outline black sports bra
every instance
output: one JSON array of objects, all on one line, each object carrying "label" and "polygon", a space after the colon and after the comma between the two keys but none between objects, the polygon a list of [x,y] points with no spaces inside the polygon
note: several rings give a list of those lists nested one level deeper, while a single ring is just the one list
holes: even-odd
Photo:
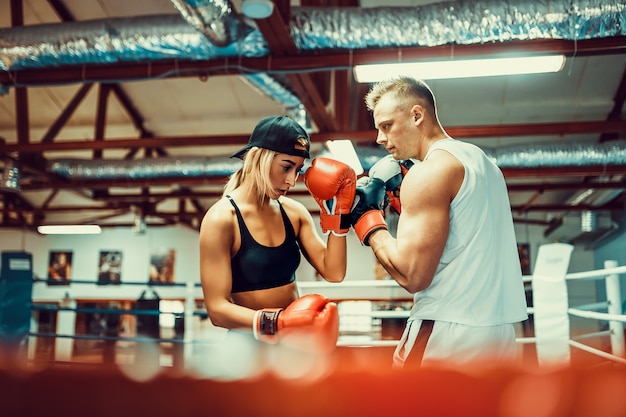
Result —
[{"label": "black sports bra", "polygon": [[232,293],[279,287],[295,281],[295,272],[300,262],[300,252],[294,229],[280,202],[279,204],[286,232],[286,239],[281,245],[274,247],[264,246],[255,241],[246,226],[240,211],[231,197],[227,196],[235,210],[240,230],[241,242],[240,248],[231,260],[232,278]]}]

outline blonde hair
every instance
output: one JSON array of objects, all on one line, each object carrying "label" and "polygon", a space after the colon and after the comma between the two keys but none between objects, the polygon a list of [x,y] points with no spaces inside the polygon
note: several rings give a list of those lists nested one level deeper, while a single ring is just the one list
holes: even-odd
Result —
[{"label": "blonde hair", "polygon": [[400,76],[376,83],[365,96],[365,103],[369,111],[373,111],[376,106],[383,96],[390,93],[397,100],[398,106],[403,106],[409,108],[415,104],[419,104],[424,107],[427,111],[436,116],[436,103],[434,95],[428,85],[424,82],[408,76]]},{"label": "blonde hair", "polygon": [[247,178],[251,178],[257,193],[256,198],[259,204],[262,204],[272,190],[270,179],[270,171],[272,162],[277,152],[268,149],[256,147],[253,147],[246,152],[243,158],[243,166],[231,175],[224,189],[223,195],[226,195],[239,187]]}]

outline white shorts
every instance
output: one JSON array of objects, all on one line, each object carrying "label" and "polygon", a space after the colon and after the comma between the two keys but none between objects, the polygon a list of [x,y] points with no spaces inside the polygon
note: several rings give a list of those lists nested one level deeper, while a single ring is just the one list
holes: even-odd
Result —
[{"label": "white shorts", "polygon": [[[471,326],[441,321],[435,321],[422,358],[421,367],[449,365],[456,367],[464,365],[470,365],[511,366],[515,364],[518,358],[515,329],[513,324],[506,324],[491,326]],[[399,343],[394,353],[393,362],[394,367],[403,367],[406,359],[414,345],[423,320],[417,319],[408,321]]]}]

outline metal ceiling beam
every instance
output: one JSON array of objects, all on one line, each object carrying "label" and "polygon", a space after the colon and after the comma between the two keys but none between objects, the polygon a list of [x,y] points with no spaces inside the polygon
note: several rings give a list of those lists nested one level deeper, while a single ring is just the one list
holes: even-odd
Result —
[{"label": "metal ceiling beam", "polygon": [[[619,182],[614,181],[605,183],[552,183],[548,184],[542,183],[510,184],[508,186],[509,193],[523,192],[540,190],[545,192],[561,190],[575,190],[583,188],[588,189],[620,189],[626,186],[626,182]],[[152,200],[163,200],[173,198],[182,198],[207,199],[216,198],[222,195],[223,190],[207,191],[195,191],[188,189],[168,192],[153,192],[148,198]],[[111,202],[126,202],[131,203],[137,201],[141,201],[145,196],[138,194],[125,194],[110,194],[102,199]],[[309,192],[306,190],[290,190],[289,196],[308,196]],[[60,206],[54,209],[61,210]]]},{"label": "metal ceiling beam", "polygon": [[580,40],[575,41],[552,39],[531,40],[481,44],[370,49],[343,51],[300,51],[297,55],[250,58],[241,57],[236,60],[223,58],[202,61],[188,60],[171,60],[144,62],[127,62],[114,64],[92,65],[79,65],[0,72],[0,84],[8,86],[38,86],[73,83],[96,82],[138,81],[159,78],[200,77],[237,74],[239,70],[234,67],[245,67],[249,71],[290,73],[299,73],[317,71],[329,71],[337,69],[350,69],[355,65],[388,62],[405,62],[419,60],[498,56],[499,55],[531,55],[557,53],[579,57],[587,56],[621,54],[626,53],[626,37],[613,37]]},{"label": "metal ceiling beam", "polygon": [[343,131],[347,131],[352,129],[350,125],[351,119],[351,109],[356,106],[349,105],[349,100],[351,99],[352,85],[351,86],[352,75],[349,71],[341,70],[333,71],[334,82],[335,88],[334,92],[335,110],[335,117],[337,121],[338,128]]},{"label": "metal ceiling beam", "polygon": [[[104,141],[105,136],[106,118],[108,106],[108,99],[111,88],[110,89],[110,84],[100,84],[99,87],[96,109],[94,132],[94,139],[96,142],[100,142]],[[101,160],[103,156],[103,153],[101,149],[94,149],[92,158],[95,159]]]},{"label": "metal ceiling beam", "polygon": [[52,124],[42,138],[40,143],[52,143],[55,139],[60,131],[66,124],[80,104],[84,99],[94,84],[90,83],[86,83],[81,86],[70,101],[57,118]]},{"label": "metal ceiling beam", "polygon": [[[114,139],[102,141],[66,141],[50,143],[0,144],[0,154],[9,152],[32,153],[77,150],[142,148],[175,147],[205,146],[218,145],[242,145],[248,142],[249,135],[220,135],[216,136],[184,136]],[[598,121],[514,124],[462,126],[451,126],[444,128],[451,136],[460,139],[525,136],[559,136],[602,133],[613,133],[626,132],[626,121],[620,120]],[[311,142],[322,143],[333,138],[348,138],[357,143],[366,144],[375,144],[376,131],[348,131],[328,133],[311,133]]]},{"label": "metal ceiling beam", "polygon": [[[510,209],[514,212],[568,212],[624,210],[624,203],[619,201],[615,201],[602,206],[584,205],[550,204],[523,206],[512,205]],[[106,211],[112,212],[95,217],[87,221],[81,221],[81,223],[90,223],[127,214],[131,207],[111,207],[69,206],[58,209],[33,209],[31,212],[37,216],[41,216],[47,213],[58,213],[69,212],[69,213]],[[188,219],[197,218],[204,215],[203,211],[192,212],[188,211],[171,211],[160,210],[156,211],[151,211],[148,215],[179,221],[183,218]],[[8,208],[4,213],[6,217],[12,213],[18,214],[16,210]],[[313,208],[309,210],[313,215],[320,213],[318,209]],[[521,222],[536,222],[533,220],[527,220],[520,219]],[[15,226],[13,222],[7,226]],[[24,218],[20,219],[26,224]],[[22,215],[23,209],[18,215]]]},{"label": "metal ceiling beam", "polygon": [[48,2],[55,11],[61,20],[65,22],[72,21],[76,21],[73,15],[66,6],[62,0],[48,0]]}]

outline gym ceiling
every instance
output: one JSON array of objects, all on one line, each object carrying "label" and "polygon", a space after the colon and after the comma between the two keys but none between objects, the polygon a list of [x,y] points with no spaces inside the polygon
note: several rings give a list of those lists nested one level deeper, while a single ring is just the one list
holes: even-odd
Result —
[{"label": "gym ceiling", "polygon": [[[0,227],[33,230],[44,224],[99,224],[104,227],[131,226],[139,215],[151,227],[179,224],[197,230],[203,214],[220,195],[227,176],[238,164],[227,155],[244,144],[258,119],[269,115],[290,114],[310,130],[316,156],[325,152],[324,143],[330,139],[352,139],[366,169],[385,152],[375,144],[376,133],[362,99],[370,85],[356,82],[352,69],[359,64],[560,53],[567,57],[563,69],[557,73],[439,80],[427,80],[437,96],[440,119],[451,136],[477,144],[493,156],[506,176],[515,223],[540,226],[548,236],[572,218],[578,223],[584,212],[608,221],[607,229],[614,229],[616,215],[623,215],[626,183],[626,123],[622,116],[626,90],[626,3],[595,0],[539,1],[325,0],[275,1],[271,16],[254,20],[242,14],[242,0],[5,0],[0,3],[0,164],[3,182],[0,191]],[[316,206],[301,183],[290,194],[315,212]]]}]

